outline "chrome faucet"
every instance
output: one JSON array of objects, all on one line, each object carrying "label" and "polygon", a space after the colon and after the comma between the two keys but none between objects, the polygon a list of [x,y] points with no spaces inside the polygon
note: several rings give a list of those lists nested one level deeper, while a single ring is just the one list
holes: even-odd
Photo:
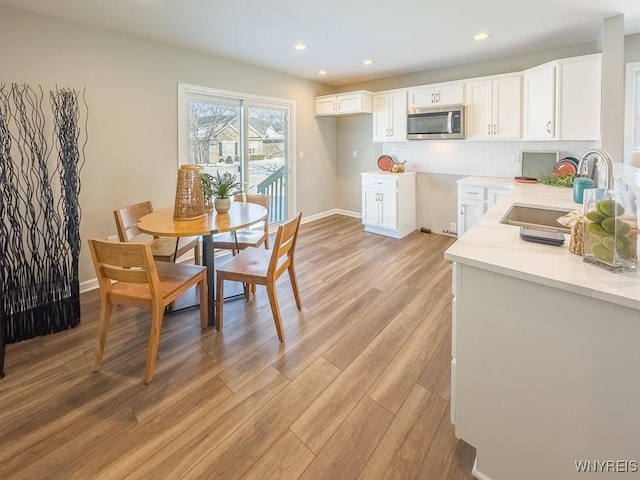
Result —
[{"label": "chrome faucet", "polygon": [[[601,149],[590,149],[584,154],[579,163],[577,169],[578,175],[588,174],[590,173],[584,171],[585,164],[588,164],[588,157],[592,155],[597,155],[597,157],[604,161],[606,166],[606,178],[605,185],[607,189],[613,189],[613,162],[609,153]],[[593,180],[594,178],[594,185],[598,187],[596,180],[597,164],[597,161],[594,161],[594,167],[590,175]]]}]

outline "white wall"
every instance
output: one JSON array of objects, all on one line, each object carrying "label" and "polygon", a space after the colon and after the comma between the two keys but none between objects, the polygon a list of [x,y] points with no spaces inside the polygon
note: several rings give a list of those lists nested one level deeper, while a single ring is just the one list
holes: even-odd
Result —
[{"label": "white wall", "polygon": [[296,151],[304,150],[304,160],[297,161],[296,179],[298,188],[297,209],[307,216],[336,208],[335,120],[317,121],[313,115],[313,96],[328,93],[329,87],[317,83],[191,51],[0,6],[0,83],[28,83],[34,86],[42,85],[46,92],[56,85],[81,89],[85,87],[89,111],[88,137],[85,165],[81,175],[82,187],[80,202],[82,208],[80,280],[84,281],[95,277],[86,245],[86,238],[111,236],[116,233],[112,210],[149,198],[156,208],[173,206],[177,167],[177,86],[179,82],[240,92],[294,100],[296,104]]}]

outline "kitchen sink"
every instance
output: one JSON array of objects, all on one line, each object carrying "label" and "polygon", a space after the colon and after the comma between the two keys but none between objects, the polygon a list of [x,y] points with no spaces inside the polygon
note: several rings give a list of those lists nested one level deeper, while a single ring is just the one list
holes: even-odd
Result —
[{"label": "kitchen sink", "polygon": [[560,208],[533,205],[518,203],[514,203],[499,222],[510,225],[525,226],[537,229],[559,231],[565,233],[570,233],[570,229],[558,223],[556,219],[573,210]]}]

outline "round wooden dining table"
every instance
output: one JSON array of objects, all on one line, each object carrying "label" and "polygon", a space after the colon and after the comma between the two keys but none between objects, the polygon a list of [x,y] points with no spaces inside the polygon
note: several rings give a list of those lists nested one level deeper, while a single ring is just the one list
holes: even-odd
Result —
[{"label": "round wooden dining table", "polygon": [[168,237],[203,236],[203,263],[207,268],[209,300],[208,305],[208,312],[209,326],[215,326],[214,286],[215,286],[214,244],[212,236],[214,234],[242,229],[265,220],[269,211],[263,206],[251,203],[232,202],[228,213],[220,214],[214,210],[205,213],[204,217],[191,220],[182,220],[174,219],[174,208],[169,208],[155,211],[140,218],[137,223],[138,228],[143,232],[151,235]]}]

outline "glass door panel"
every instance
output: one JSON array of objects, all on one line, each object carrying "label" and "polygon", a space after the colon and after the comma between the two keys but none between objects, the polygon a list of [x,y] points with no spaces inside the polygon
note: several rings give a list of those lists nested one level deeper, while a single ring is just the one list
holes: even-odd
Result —
[{"label": "glass door panel", "polygon": [[235,174],[240,181],[242,171],[241,152],[242,141],[241,134],[241,103],[232,104],[222,101],[193,99],[188,101],[188,137],[189,163],[201,165],[203,167],[202,172],[211,174],[215,176],[217,170],[221,174],[228,172]]},{"label": "glass door panel", "polygon": [[246,138],[247,150],[243,180],[247,186],[249,193],[265,194],[270,196],[270,223],[278,223],[287,219],[288,194],[288,141],[287,137],[288,125],[288,110],[265,106],[247,105],[247,113],[248,125]]}]

